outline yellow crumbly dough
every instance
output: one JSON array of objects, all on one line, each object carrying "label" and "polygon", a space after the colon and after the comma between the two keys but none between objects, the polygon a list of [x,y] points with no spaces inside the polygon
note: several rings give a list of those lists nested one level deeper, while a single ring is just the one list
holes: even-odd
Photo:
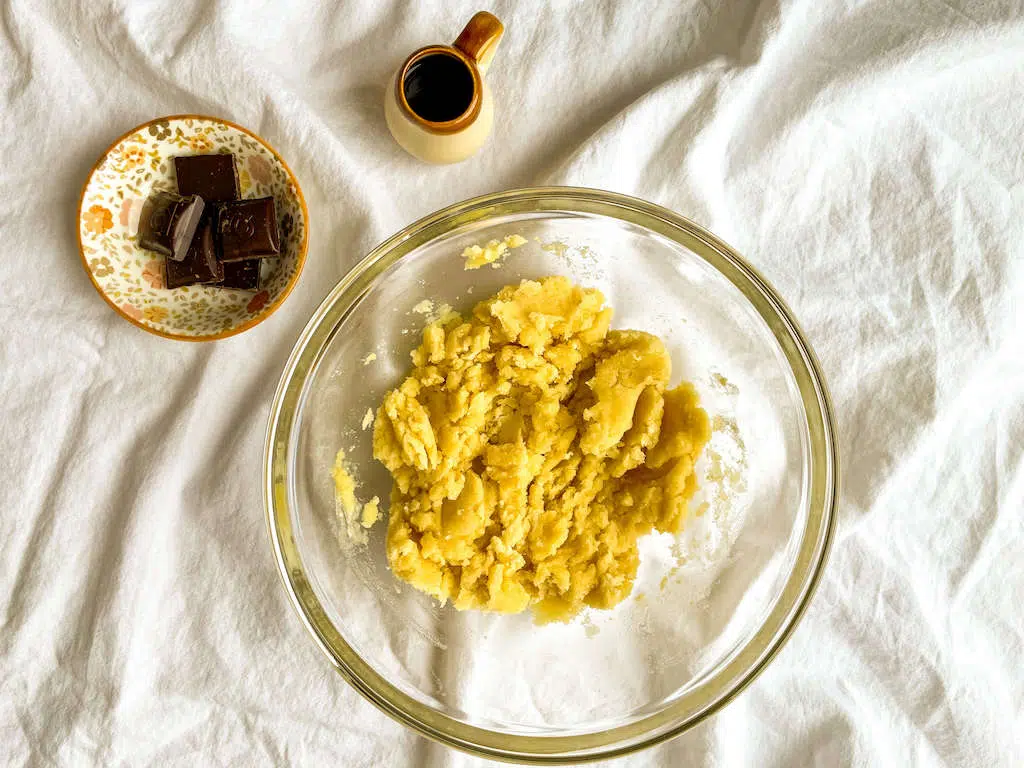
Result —
[{"label": "yellow crumbly dough", "polygon": [[358,507],[358,503],[355,495],[356,481],[347,466],[345,453],[344,449],[339,449],[336,454],[334,464],[332,468],[332,476],[334,480],[336,501],[338,509],[349,519],[354,518]]},{"label": "yellow crumbly dough", "polygon": [[507,254],[510,249],[518,248],[528,242],[525,238],[516,234],[504,237],[502,241],[494,240],[488,242],[485,246],[473,245],[465,248],[462,255],[465,261],[463,270],[473,270],[489,264],[497,268],[499,260]]},{"label": "yellow crumbly dough", "polygon": [[376,523],[379,518],[379,497],[373,496],[363,507],[361,515],[361,524],[366,528],[370,528]]},{"label": "yellow crumbly dough", "polygon": [[645,332],[608,330],[612,313],[600,291],[581,288],[562,276],[508,286],[475,307],[468,321],[456,316],[426,327],[409,376],[385,397],[374,422],[374,455],[393,475],[386,549],[392,572],[419,589],[458,608],[518,612],[532,606],[538,621],[568,620],[585,606],[611,608],[629,595],[639,562],[637,540],[651,531],[677,532],[682,528],[696,484],[693,467],[710,434],[709,421],[691,384],[667,390],[671,362],[660,339]]},{"label": "yellow crumbly dough", "polygon": [[375,495],[365,504],[360,504],[355,492],[358,483],[349,468],[344,449],[339,449],[336,454],[332,470],[332,476],[334,481],[336,506],[339,516],[345,523],[349,537],[354,537],[353,531],[357,520],[364,528],[371,528],[379,518],[379,498]]}]

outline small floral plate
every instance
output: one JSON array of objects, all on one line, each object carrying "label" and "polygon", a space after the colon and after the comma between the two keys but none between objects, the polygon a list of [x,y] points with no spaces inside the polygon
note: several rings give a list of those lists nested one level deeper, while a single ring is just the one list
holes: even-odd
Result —
[{"label": "small floral plate", "polygon": [[[227,337],[253,327],[274,312],[289,295],[303,267],[308,247],[308,212],[300,187],[289,167],[266,141],[241,126],[217,118],[194,115],[162,117],[139,126],[116,140],[95,165],[83,189],[78,213],[80,250],[83,264],[99,294],[123,317],[143,329],[167,338],[205,342]],[[164,287],[164,258],[137,246],[134,227],[140,205],[154,190],[176,191],[173,156],[211,153],[231,153],[235,156],[242,198],[275,197],[281,234],[281,256],[264,260],[261,290],[245,291],[198,285],[170,290]]]}]

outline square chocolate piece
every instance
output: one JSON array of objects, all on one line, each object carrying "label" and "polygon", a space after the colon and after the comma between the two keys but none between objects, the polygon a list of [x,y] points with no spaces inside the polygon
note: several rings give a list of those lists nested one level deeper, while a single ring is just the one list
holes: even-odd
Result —
[{"label": "square chocolate piece", "polygon": [[183,261],[179,262],[166,259],[166,288],[175,288],[198,284],[216,283],[224,277],[223,267],[216,258],[213,217],[208,215],[204,217],[189,249]]},{"label": "square chocolate piece", "polygon": [[260,279],[261,259],[249,259],[248,260],[228,262],[221,265],[224,271],[224,280],[217,284],[223,288],[246,290],[257,290],[260,286]]},{"label": "square chocolate piece", "polygon": [[180,261],[186,258],[186,253],[201,222],[205,206],[203,199],[197,196],[184,197],[164,192],[158,192],[151,195],[143,205],[139,222],[138,239],[140,247],[162,254],[172,260]]},{"label": "square chocolate piece", "polygon": [[217,235],[221,261],[228,262],[278,255],[280,251],[280,237],[274,197],[249,199],[219,204],[217,208]]},{"label": "square chocolate piece", "polygon": [[206,155],[180,156],[174,158],[179,195],[198,195],[208,202],[219,202],[237,200],[239,196],[239,182],[233,154],[208,154]]}]

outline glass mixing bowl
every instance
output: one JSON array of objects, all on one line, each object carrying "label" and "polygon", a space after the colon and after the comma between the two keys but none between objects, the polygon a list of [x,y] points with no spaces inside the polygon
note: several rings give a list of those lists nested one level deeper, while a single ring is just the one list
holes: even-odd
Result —
[{"label": "glass mixing bowl", "polygon": [[[678,734],[716,711],[752,681],[776,653],[804,611],[822,571],[834,527],[838,463],[833,416],[819,365],[790,312],[770,286],[728,246],[701,227],[656,205],[608,192],[572,188],[543,188],[493,194],[455,205],[417,222],[378,246],[334,288],[309,322],[290,356],[272,407],[266,447],[265,492],[269,527],[281,574],[298,614],[339,672],[369,700],[401,722],[448,745],[495,758],[551,764],[612,756],[643,748]],[[681,535],[655,534],[641,540],[641,568],[631,597],[611,611],[592,611],[568,624],[535,625],[529,615],[499,615],[446,608],[395,578],[386,566],[383,522],[366,531],[338,515],[331,472],[337,449],[343,448],[359,482],[359,499],[379,496],[385,516],[391,478],[372,457],[372,429],[362,429],[363,416],[406,374],[428,312],[445,303],[463,311],[508,283],[559,273],[602,290],[614,312],[613,327],[645,330],[661,336],[672,356],[673,382],[693,381],[713,422],[713,436],[697,469],[701,487]],[[515,233],[527,239],[498,269],[463,270],[462,249]]]}]

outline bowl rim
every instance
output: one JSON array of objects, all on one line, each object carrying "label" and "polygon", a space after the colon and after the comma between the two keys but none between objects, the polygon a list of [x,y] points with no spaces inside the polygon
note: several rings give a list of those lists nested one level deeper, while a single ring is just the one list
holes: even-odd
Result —
[{"label": "bowl rim", "polygon": [[[159,337],[177,341],[200,342],[215,341],[239,334],[256,326],[271,316],[286,300],[296,285],[304,267],[308,252],[310,224],[308,207],[297,177],[278,151],[264,138],[243,126],[223,118],[200,114],[184,113],[157,117],[138,125],[116,138],[99,156],[86,175],[80,194],[77,208],[76,227],[80,261],[91,283],[103,300],[122,318],[138,328]],[[188,119],[218,123],[239,131],[256,140],[270,152],[284,169],[295,189],[305,224],[294,274],[277,297],[263,308],[258,315],[227,330],[213,334],[197,335],[178,334],[150,327],[127,314],[107,295],[98,282],[89,265],[82,240],[81,223],[86,193],[98,168],[115,148],[131,136],[157,123],[167,121]]]},{"label": "bowl rim", "polygon": [[[658,744],[688,730],[721,709],[753,681],[781,649],[801,619],[820,580],[834,536],[839,492],[839,458],[832,404],[817,358],[787,305],[762,276],[731,247],[699,225],[659,205],[617,193],[581,187],[534,187],[483,195],[447,207],[414,222],[377,246],[338,282],[311,317],[290,354],[272,404],[265,445],[264,494],[266,521],[280,575],[292,604],[310,634],[341,675],[367,699],[391,717],[419,733],[451,747],[492,759],[540,764],[561,764],[618,757]],[[354,302],[385,269],[422,244],[457,227],[494,216],[546,210],[596,214],[639,225],[686,247],[739,288],[775,336],[795,377],[805,412],[811,460],[807,520],[792,570],[772,610],[754,635],[716,674],[667,707],[637,721],[603,731],[572,735],[543,736],[511,734],[465,723],[440,712],[399,690],[354,652],[328,618],[306,575],[294,536],[288,502],[288,459],[295,422],[295,408],[303,393],[306,379]]]}]

